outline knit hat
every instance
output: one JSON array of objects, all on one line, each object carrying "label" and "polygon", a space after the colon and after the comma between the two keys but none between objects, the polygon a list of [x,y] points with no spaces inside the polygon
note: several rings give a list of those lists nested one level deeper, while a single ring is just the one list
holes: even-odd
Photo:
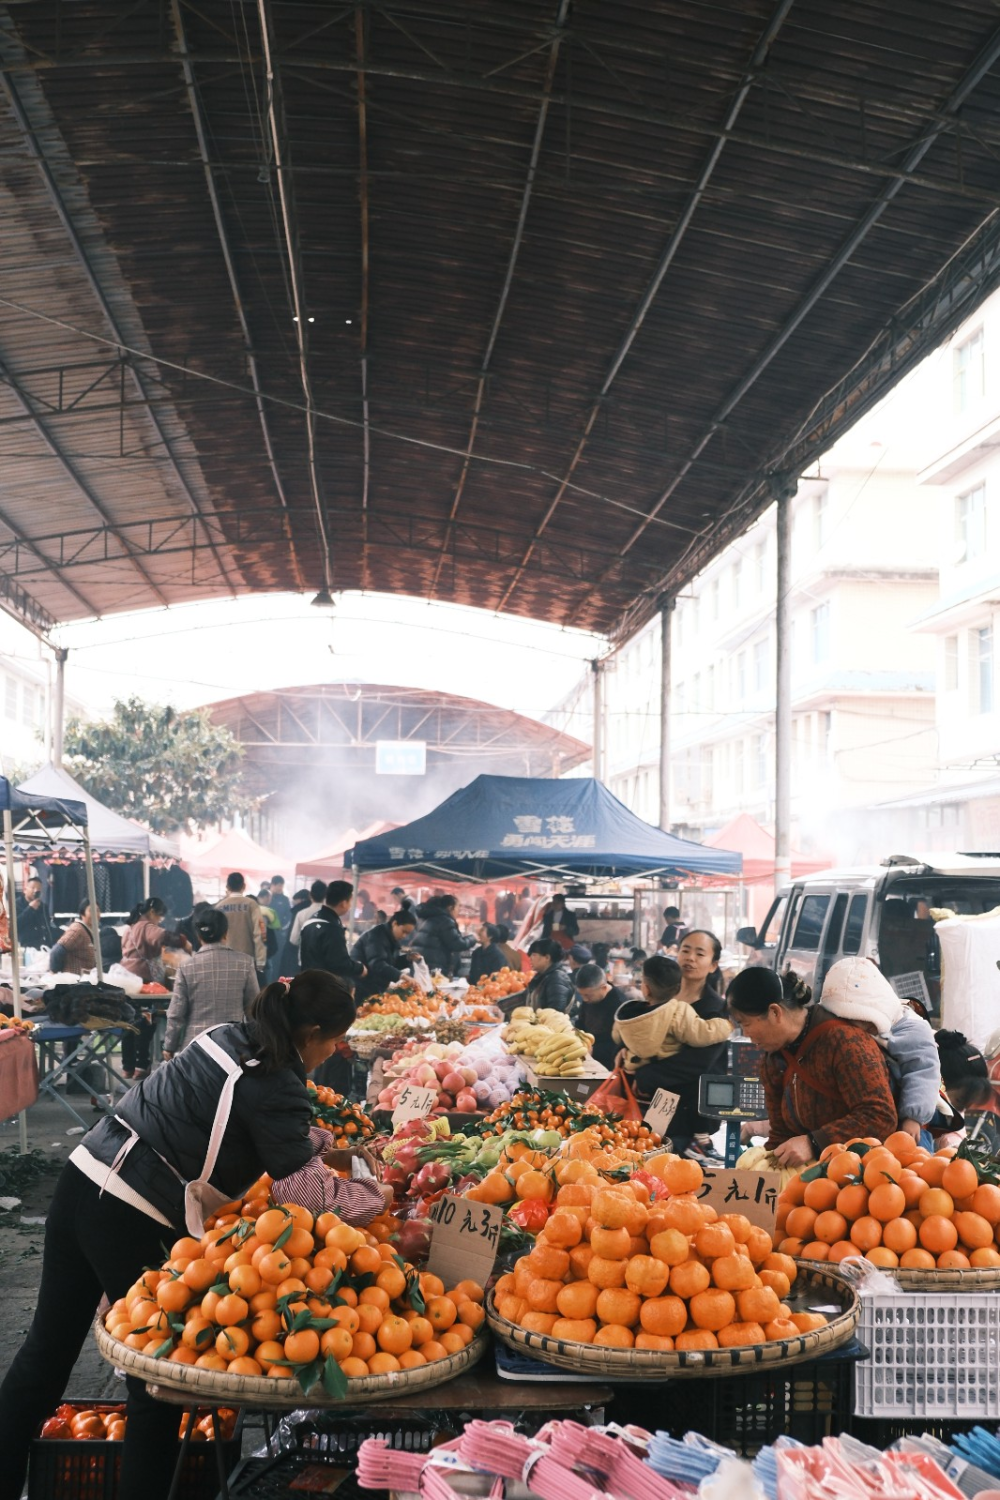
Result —
[{"label": "knit hat", "polygon": [[782,1003],[783,991],[781,979],[775,970],[760,966],[755,966],[744,969],[734,976],[728,987],[726,997],[731,1010],[750,1016],[764,1016],[770,1005]]},{"label": "knit hat", "polygon": [[960,1032],[943,1030],[936,1033],[942,1078],[945,1088],[955,1087],[972,1079],[986,1079],[989,1075],[988,1066],[982,1052],[972,1044]]},{"label": "knit hat", "polygon": [[826,976],[820,999],[821,1006],[832,1014],[845,1019],[870,1022],[876,1026],[879,1035],[884,1037],[903,1016],[903,1005],[887,980],[872,962],[865,958],[852,957],[843,959],[832,965]]}]

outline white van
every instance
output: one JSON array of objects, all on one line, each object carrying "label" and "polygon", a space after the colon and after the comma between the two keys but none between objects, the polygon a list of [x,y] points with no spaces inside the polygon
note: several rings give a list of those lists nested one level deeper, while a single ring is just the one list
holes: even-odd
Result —
[{"label": "white van", "polygon": [[902,995],[924,1001],[932,1018],[940,1017],[940,949],[931,910],[947,909],[957,914],[979,914],[1000,908],[1000,853],[892,855],[879,866],[833,869],[797,880],[778,894],[759,933],[752,928],[739,929],[737,940],[755,950],[756,961],[782,972],[790,967],[818,993],[828,968],[843,956],[862,955],[873,959]]}]

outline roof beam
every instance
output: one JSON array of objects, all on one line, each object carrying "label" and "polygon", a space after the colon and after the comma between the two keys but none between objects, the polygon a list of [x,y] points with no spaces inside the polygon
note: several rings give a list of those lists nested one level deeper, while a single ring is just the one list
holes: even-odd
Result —
[{"label": "roof beam", "polygon": [[519,212],[505,274],[479,374],[473,408],[471,426],[464,459],[450,510],[446,538],[429,593],[432,598],[436,594],[447,554],[451,528],[460,506],[471,465],[491,362],[512,285],[526,224],[531,199],[536,180],[552,91],[570,0],[559,0],[552,38],[549,46],[539,108]]},{"label": "roof beam", "polygon": [[280,74],[273,57],[274,33],[269,0],[258,0],[258,13],[268,88],[268,125],[278,182],[279,197],[295,321],[300,378],[306,409],[305,414],[309,475],[322,558],[322,584],[328,591],[332,586],[332,560],[318,469],[316,435],[316,416],[308,358],[308,315],[304,295],[300,249],[293,196],[294,190],[290,174],[286,169],[288,160],[287,132]]},{"label": "roof beam", "polygon": [[740,85],[728,109],[721,133],[717,136],[701,166],[697,179],[629,325],[614,355],[587,417],[582,434],[554,496],[526,548],[521,562],[508,584],[498,606],[501,611],[505,608],[527,565],[541,535],[545,531],[563,498],[578,466],[611,388],[629,353],[704,197],[719,160],[724,151],[728,134],[736,123],[751,89],[754,72],[762,66],[795,0],[779,0],[752,54]]},{"label": "roof beam", "polygon": [[208,146],[205,118],[194,70],[190,57],[180,0],[171,0],[171,10],[180,53],[181,65],[217,234],[240,326],[244,348],[268,462],[282,511],[282,532],[289,547],[300,588],[306,588],[294,535],[288,516],[289,505],[277,463],[248,319],[239,283]]},{"label": "roof beam", "polygon": [[644,519],[635,529],[619,555],[624,557],[644,534],[744,397],[754,386],[787,342],[822,298],[904,186],[907,174],[916,168],[946,129],[946,119],[956,114],[1000,57],[1000,31],[999,27],[990,37],[940,111],[933,125],[922,132],[905,153],[901,171],[882,191],[834,255],[832,259],[752,365],[714,413],[677,473],[658,498]]},{"label": "roof beam", "polygon": [[737,538],[775,498],[774,487],[788,474],[799,475],[911,370],[955,331],[1000,284],[1000,216],[992,216],[966,243],[936,277],[889,320],[854,367],[821,398],[794,436],[781,442],[742,487],[712,535],[704,531],[654,587],[645,586],[610,634],[619,646],[641,629],[658,610],[663,596],[675,593],[724,547]]},{"label": "roof beam", "polygon": [[[39,171],[53,207],[69,240],[73,253],[82,269],[115,340],[122,345],[126,345],[116,318],[88,257],[61,194],[43,149],[30,122],[6,61],[0,69],[0,83]],[[202,515],[201,506],[180,466],[166,432],[154,408],[149,406],[150,420],[194,515]],[[135,366],[129,366],[141,398],[149,400],[141,374]],[[228,575],[221,557],[215,552],[216,562],[230,592],[234,598],[237,592]],[[147,580],[161,602],[167,603],[152,581]]]},{"label": "roof beam", "polygon": [[361,504],[362,550],[361,569],[362,589],[369,587],[369,562],[368,509],[371,462],[370,412],[368,390],[369,274],[369,189],[367,135],[367,104],[365,74],[367,55],[367,32],[365,11],[360,5],[355,11],[354,22],[357,65],[357,104],[359,165],[358,169],[361,275],[360,324],[363,469]]},{"label": "roof beam", "polygon": [[[47,642],[49,634],[58,623],[51,615],[7,574],[0,572],[0,609],[40,640]],[[89,610],[94,607],[84,604]]]}]

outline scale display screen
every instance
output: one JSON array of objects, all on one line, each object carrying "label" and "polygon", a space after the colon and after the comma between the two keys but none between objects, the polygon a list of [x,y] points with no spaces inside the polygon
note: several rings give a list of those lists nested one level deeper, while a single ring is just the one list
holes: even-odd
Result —
[{"label": "scale display screen", "polygon": [[737,1074],[733,1075],[719,1075],[705,1074],[699,1081],[699,1112],[707,1115],[726,1120],[759,1120],[766,1117],[766,1101],[763,1085],[756,1075]]}]

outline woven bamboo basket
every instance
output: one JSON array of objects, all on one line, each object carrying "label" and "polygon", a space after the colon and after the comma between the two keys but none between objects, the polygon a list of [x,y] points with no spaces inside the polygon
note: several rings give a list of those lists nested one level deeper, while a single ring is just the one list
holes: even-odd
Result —
[{"label": "woven bamboo basket", "polygon": [[764,1344],[705,1351],[669,1351],[618,1349],[566,1341],[524,1330],[498,1315],[492,1291],[486,1301],[488,1323],[496,1336],[508,1346],[564,1370],[610,1379],[629,1380],[641,1379],[664,1380],[692,1377],[721,1377],[768,1368],[785,1367],[812,1360],[851,1341],[860,1313],[857,1295],[845,1279],[823,1268],[803,1270],[796,1282],[796,1292],[808,1288],[812,1300],[837,1301],[842,1310],[823,1327],[794,1339],[772,1341]]},{"label": "woven bamboo basket", "polygon": [[107,1362],[150,1385],[189,1395],[193,1402],[247,1405],[254,1408],[345,1407],[362,1400],[367,1403],[398,1398],[446,1383],[478,1362],[490,1342],[484,1329],[459,1353],[417,1368],[383,1375],[350,1378],[347,1393],[341,1401],[329,1398],[321,1387],[313,1387],[306,1396],[297,1380],[233,1375],[153,1358],[112,1338],[98,1317],[93,1328],[99,1351]]},{"label": "woven bamboo basket", "polygon": [[[878,1267],[887,1275],[892,1277],[901,1289],[913,1291],[957,1291],[980,1292],[1000,1289],[1000,1268],[989,1267],[951,1270],[928,1270]],[[815,1271],[832,1269],[825,1263],[797,1257],[796,1263],[802,1270]]]}]

